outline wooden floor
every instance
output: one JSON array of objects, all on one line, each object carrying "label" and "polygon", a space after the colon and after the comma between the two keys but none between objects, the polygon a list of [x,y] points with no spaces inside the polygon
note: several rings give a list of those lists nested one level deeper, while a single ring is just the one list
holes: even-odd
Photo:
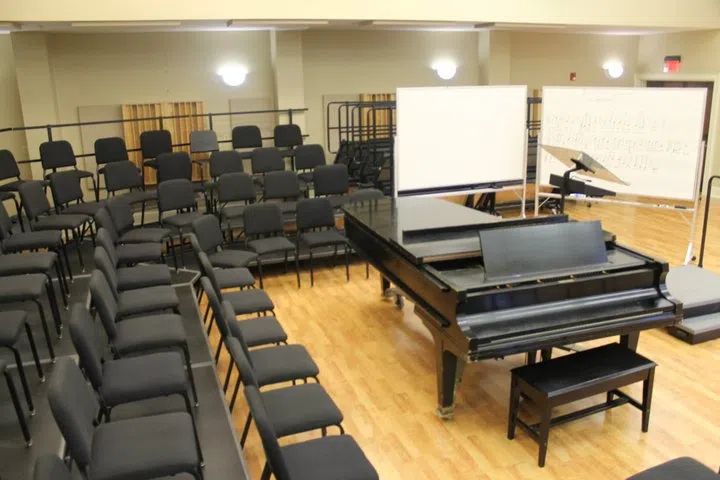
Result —
[{"label": "wooden floor", "polygon": [[[265,287],[277,306],[276,313],[290,336],[290,342],[304,344],[320,367],[320,379],[345,415],[344,428],[358,441],[383,479],[620,479],[677,456],[693,456],[716,470],[720,461],[720,340],[692,347],[659,330],[642,333],[638,351],[658,363],[649,433],[640,433],[640,412],[629,405],[552,429],[546,468],[537,468],[537,445],[521,430],[513,441],[505,439],[510,369],[524,362],[521,355],[469,365],[459,386],[454,420],[444,421],[435,416],[436,401],[434,356],[431,336],[414,313],[409,301],[402,310],[380,296],[379,277],[374,271],[366,281],[364,265],[357,263],[351,268],[351,281],[346,284],[343,267],[318,269],[314,288],[309,288],[309,274],[304,272],[302,290],[296,287],[294,273],[266,278]],[[590,209],[580,205],[569,208],[574,219],[601,219],[605,229],[615,232],[622,243],[663,258],[675,265],[682,263],[689,230],[684,218],[669,211],[595,205]],[[265,460],[260,440],[253,426],[245,451],[251,478],[258,479]],[[706,266],[720,272],[720,211],[712,231]],[[247,408],[243,398],[233,416],[238,431],[242,430]],[[224,379],[228,358],[224,353],[217,372]],[[294,436],[281,443],[293,442],[319,434]],[[642,390],[638,384],[628,390],[638,397]],[[572,405],[590,405],[591,401]]]}]

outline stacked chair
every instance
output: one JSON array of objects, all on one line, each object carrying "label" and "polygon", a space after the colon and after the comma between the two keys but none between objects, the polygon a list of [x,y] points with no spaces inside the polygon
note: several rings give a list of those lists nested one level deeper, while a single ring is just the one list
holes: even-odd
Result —
[{"label": "stacked chair", "polygon": [[69,167],[71,171],[75,173],[77,177],[82,179],[87,178],[91,179],[96,200],[100,197],[94,175],[92,172],[77,169],[77,161],[72,146],[68,141],[62,140],[57,141],[50,141],[42,143],[39,148],[41,162],[45,176],[55,173],[60,169]]}]

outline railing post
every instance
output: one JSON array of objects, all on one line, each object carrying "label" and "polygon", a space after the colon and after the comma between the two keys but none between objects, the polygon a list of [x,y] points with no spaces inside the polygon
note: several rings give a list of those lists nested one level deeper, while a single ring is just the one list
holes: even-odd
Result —
[{"label": "railing post", "polygon": [[164,123],[163,118],[161,115],[159,118],[160,129],[164,129]]},{"label": "railing post", "polygon": [[292,109],[288,109],[288,114],[289,124],[293,124],[293,114]]},{"label": "railing post", "polygon": [[47,133],[48,141],[53,141],[52,132],[52,126],[48,124],[46,127]]},{"label": "railing post", "polygon": [[213,114],[209,112],[208,117],[209,123],[208,121],[209,129],[212,130],[213,130]]}]

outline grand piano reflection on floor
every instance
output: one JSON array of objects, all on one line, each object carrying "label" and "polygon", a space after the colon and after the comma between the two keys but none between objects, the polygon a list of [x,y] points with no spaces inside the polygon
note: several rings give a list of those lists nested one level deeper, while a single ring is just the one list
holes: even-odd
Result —
[{"label": "grand piano reflection on floor", "polygon": [[681,319],[682,305],[669,295],[665,283],[668,264],[617,244],[612,236],[604,235],[599,222],[570,222],[566,216],[506,220],[439,199],[425,198],[398,198],[353,204],[345,207],[345,230],[355,249],[381,273],[386,287],[390,281],[415,303],[415,310],[435,339],[437,365],[438,414],[445,418],[452,416],[456,388],[467,362],[547,349],[582,341],[619,335],[623,343],[635,349],[641,330],[672,325]]}]

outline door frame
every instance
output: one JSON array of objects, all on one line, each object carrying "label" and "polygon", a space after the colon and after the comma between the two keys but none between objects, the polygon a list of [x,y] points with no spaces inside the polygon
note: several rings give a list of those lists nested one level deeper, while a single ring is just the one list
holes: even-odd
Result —
[{"label": "door frame", "polygon": [[[636,74],[634,77],[634,87],[645,87],[648,81],[713,82],[713,86],[712,105],[706,150],[706,154],[703,178],[707,181],[713,173],[715,165],[720,169],[720,161],[715,157],[717,138],[720,134],[720,73],[714,74],[659,73],[653,74]],[[720,198],[720,191],[714,195]],[[706,189],[702,188],[703,194],[705,194]]]}]

